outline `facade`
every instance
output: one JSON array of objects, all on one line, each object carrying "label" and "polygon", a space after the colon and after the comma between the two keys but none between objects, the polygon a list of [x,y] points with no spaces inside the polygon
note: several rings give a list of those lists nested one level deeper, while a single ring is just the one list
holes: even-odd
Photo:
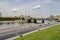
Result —
[{"label": "facade", "polygon": [[51,19],[60,20],[60,15],[55,15],[57,16],[52,16]]}]

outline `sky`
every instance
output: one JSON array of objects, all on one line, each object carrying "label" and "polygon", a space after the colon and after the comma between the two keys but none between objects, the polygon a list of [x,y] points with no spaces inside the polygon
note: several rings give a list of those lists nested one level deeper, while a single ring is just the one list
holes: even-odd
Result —
[{"label": "sky", "polygon": [[35,17],[44,17],[52,15],[60,15],[60,0],[0,0],[0,13],[2,13],[2,16],[16,16],[25,15],[29,15]]}]

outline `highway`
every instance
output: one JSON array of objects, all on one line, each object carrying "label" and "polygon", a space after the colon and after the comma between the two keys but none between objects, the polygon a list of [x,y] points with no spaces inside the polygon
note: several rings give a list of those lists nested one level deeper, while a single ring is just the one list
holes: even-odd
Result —
[{"label": "highway", "polygon": [[58,24],[56,23],[46,23],[48,24],[43,24],[38,26],[30,27],[29,27],[22,29],[11,31],[0,33],[0,40],[4,40],[8,38],[13,37],[19,35],[24,34],[28,32],[33,31],[39,29],[43,29],[41,28],[47,27],[54,24]]}]

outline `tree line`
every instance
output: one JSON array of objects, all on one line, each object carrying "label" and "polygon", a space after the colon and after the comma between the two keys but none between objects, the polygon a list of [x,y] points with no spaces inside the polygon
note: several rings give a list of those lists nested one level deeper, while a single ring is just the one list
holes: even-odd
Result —
[{"label": "tree line", "polygon": [[13,17],[0,17],[0,21],[12,21],[20,19],[21,18]]}]

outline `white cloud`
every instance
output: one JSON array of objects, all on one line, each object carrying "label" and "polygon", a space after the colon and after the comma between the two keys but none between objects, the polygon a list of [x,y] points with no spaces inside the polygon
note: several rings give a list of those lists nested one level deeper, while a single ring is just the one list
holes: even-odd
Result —
[{"label": "white cloud", "polygon": [[14,8],[9,11],[18,11],[22,9],[19,8]]},{"label": "white cloud", "polygon": [[37,5],[33,7],[32,10],[38,9],[42,6],[39,5]]},{"label": "white cloud", "polygon": [[15,8],[13,9],[11,10],[13,11],[17,11],[19,9]]}]

